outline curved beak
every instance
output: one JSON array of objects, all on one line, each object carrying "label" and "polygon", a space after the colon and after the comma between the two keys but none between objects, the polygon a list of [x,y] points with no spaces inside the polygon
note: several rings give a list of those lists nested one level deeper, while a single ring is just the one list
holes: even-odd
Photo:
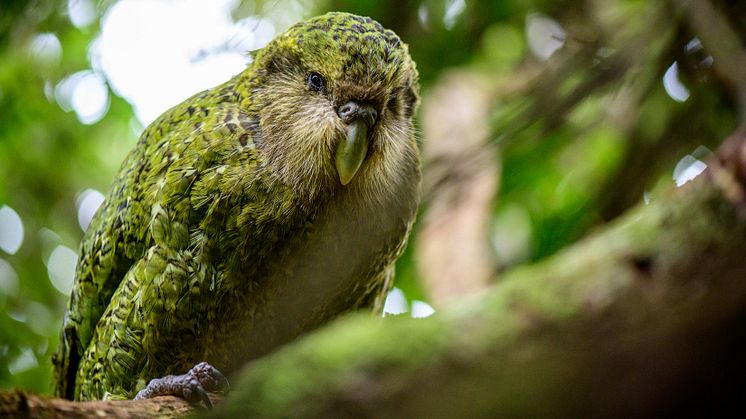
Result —
[{"label": "curved beak", "polygon": [[368,132],[375,122],[377,118],[377,113],[373,107],[365,105],[361,105],[353,100],[344,104],[338,108],[337,112],[341,119],[347,124],[345,130],[345,135],[337,144],[335,152],[335,163],[341,184],[346,185],[350,183],[362,165],[368,152],[369,143]]},{"label": "curved beak", "polygon": [[362,119],[358,118],[349,123],[346,128],[346,135],[337,145],[335,155],[335,162],[340,181],[342,185],[346,185],[352,180],[362,164],[368,151],[368,129],[367,125]]}]

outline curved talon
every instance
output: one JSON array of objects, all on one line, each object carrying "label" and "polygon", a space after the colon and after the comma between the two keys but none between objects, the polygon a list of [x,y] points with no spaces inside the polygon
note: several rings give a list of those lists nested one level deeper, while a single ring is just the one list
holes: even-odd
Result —
[{"label": "curved talon", "polygon": [[214,388],[211,386],[210,390],[216,390],[221,391],[226,394],[230,392],[230,385],[228,379],[218,370],[213,368],[213,378],[215,382]]},{"label": "curved talon", "polygon": [[203,387],[203,386],[198,383],[195,387],[191,389],[194,393],[196,393],[199,398],[197,399],[192,396],[192,400],[188,400],[193,403],[200,400],[206,405],[207,409],[212,409],[213,405],[210,399],[208,394]]},{"label": "curved talon", "polygon": [[213,405],[208,395],[208,391],[220,391],[226,394],[230,389],[230,385],[226,377],[218,370],[206,362],[201,362],[195,366],[186,373],[182,375],[171,375],[151,380],[145,388],[139,391],[135,397],[136,400],[150,398],[163,395],[174,395],[186,400],[190,403],[197,403],[201,400],[209,410]]}]

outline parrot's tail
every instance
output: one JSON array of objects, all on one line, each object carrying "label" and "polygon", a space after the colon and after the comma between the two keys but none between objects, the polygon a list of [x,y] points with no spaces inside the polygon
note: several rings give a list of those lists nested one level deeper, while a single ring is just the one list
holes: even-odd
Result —
[{"label": "parrot's tail", "polygon": [[77,370],[81,357],[76,338],[77,334],[67,315],[66,314],[61,335],[60,343],[56,352],[53,356],[52,360],[54,367],[54,381],[55,385],[54,394],[58,397],[74,400],[75,381]]}]

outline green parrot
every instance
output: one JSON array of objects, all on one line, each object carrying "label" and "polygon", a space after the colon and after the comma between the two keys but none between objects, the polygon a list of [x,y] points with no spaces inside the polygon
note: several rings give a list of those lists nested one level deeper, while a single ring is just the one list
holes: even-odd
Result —
[{"label": "green parrot", "polygon": [[380,313],[388,290],[392,287],[394,262],[403,250],[416,212],[420,179],[419,153],[412,119],[418,103],[418,73],[405,45],[397,35],[370,18],[344,13],[330,13],[296,24],[254,54],[249,67],[218,87],[201,92],[164,113],[143,132],[133,150],[129,153],[83,239],[73,287],[54,364],[57,396],[78,400],[126,398],[173,394],[192,400],[205,400],[205,390],[225,388],[225,378],[244,364],[348,311],[366,308]]}]

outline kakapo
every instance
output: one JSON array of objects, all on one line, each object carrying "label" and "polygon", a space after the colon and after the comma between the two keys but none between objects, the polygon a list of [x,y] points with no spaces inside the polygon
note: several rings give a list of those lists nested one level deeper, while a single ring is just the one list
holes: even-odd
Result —
[{"label": "kakapo", "polygon": [[249,67],[225,83],[204,91],[167,111],[146,128],[125,161],[82,240],[75,279],[64,322],[60,345],[54,359],[57,395],[73,399],[128,398],[168,393],[195,400],[203,399],[205,387],[221,386],[225,374],[343,313],[362,308],[380,312],[393,280],[393,264],[404,248],[416,212],[420,179],[419,153],[412,119],[418,103],[418,73],[406,46],[395,33],[370,18],[344,13],[330,13],[296,24],[254,54]]}]

